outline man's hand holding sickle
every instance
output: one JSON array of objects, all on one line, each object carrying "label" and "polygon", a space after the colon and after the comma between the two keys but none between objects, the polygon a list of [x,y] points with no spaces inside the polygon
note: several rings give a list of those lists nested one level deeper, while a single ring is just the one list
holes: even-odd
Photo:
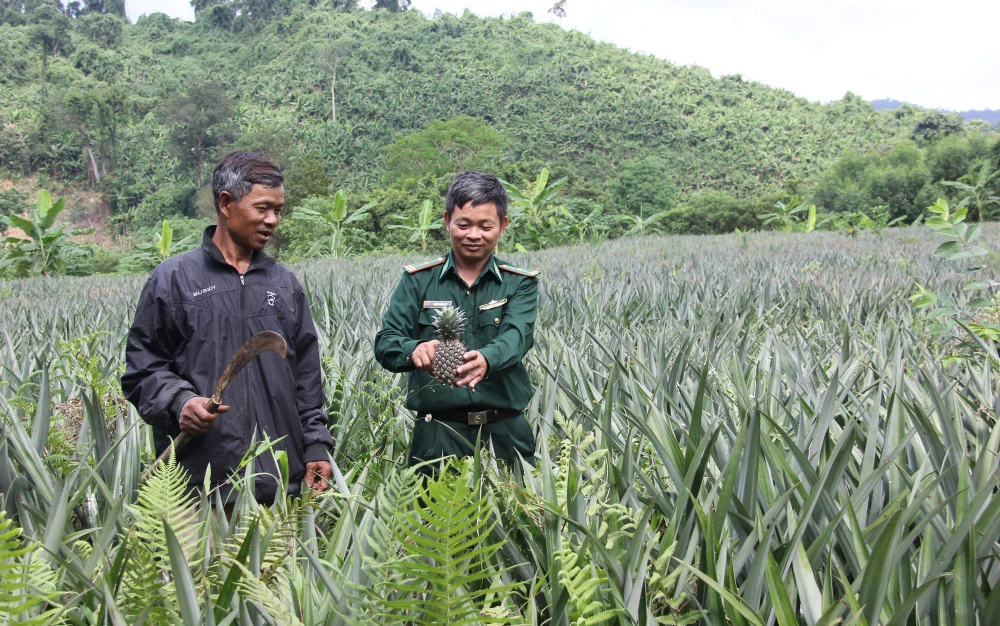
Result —
[{"label": "man's hand holding sickle", "polygon": [[[194,397],[187,401],[180,412],[179,421],[181,432],[155,461],[150,466],[141,478],[141,482],[145,482],[156,468],[170,456],[171,450],[180,451],[185,447],[197,436],[204,435],[222,413],[229,411],[230,406],[221,404],[222,393],[239,372],[251,361],[259,355],[269,350],[275,351],[284,359],[287,355],[287,344],[281,335],[272,331],[263,331],[253,336],[236,352],[218,380],[212,398]],[[332,469],[329,463],[321,461],[306,462],[305,474],[308,487],[322,492],[328,488]]]}]

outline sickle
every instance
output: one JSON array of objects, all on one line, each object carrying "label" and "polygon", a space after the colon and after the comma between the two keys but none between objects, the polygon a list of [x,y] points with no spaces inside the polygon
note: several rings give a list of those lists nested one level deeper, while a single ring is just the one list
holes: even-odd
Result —
[{"label": "sickle", "polygon": [[[228,385],[247,364],[262,353],[271,350],[275,351],[284,359],[287,355],[287,344],[281,335],[272,331],[262,331],[253,336],[235,353],[216,384],[213,395],[205,407],[211,412],[215,412],[221,404],[221,395]],[[150,466],[140,480],[140,484],[144,483],[156,468],[170,456],[172,450],[176,452],[181,450],[188,445],[195,436],[183,430]]]}]

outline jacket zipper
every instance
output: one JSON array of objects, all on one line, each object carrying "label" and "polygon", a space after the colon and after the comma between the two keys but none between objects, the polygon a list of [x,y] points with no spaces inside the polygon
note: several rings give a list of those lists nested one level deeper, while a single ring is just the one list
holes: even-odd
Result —
[{"label": "jacket zipper", "polygon": [[[245,403],[244,401],[245,412],[243,418],[243,427],[242,440],[244,449],[249,448],[249,436],[252,419],[252,408],[250,386],[250,373],[246,372],[244,378],[244,391]],[[244,344],[247,339],[247,331],[245,274],[239,274],[241,284],[240,297],[240,326]]]}]

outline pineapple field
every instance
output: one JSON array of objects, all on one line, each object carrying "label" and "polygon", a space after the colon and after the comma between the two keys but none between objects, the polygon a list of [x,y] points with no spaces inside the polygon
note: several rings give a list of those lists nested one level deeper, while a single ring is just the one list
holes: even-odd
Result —
[{"label": "pineapple field", "polygon": [[[404,410],[405,379],[382,370],[372,358],[373,336],[406,259],[382,257],[316,262],[293,268],[308,291],[321,341],[328,413],[334,438],[335,487],[327,493],[262,507],[242,495],[230,521],[207,495],[194,498],[177,463],[166,463],[141,485],[140,477],[154,457],[149,430],[119,395],[125,336],[144,279],[127,277],[53,278],[0,283],[0,413],[0,624],[538,624],[928,625],[1000,625],[1000,496],[1000,430],[995,428],[1000,361],[994,342],[956,327],[948,332],[909,299],[919,289],[965,299],[963,269],[932,255],[941,238],[924,227],[874,233],[741,234],[718,237],[647,237],[502,257],[543,272],[534,347],[526,361],[537,391],[527,416],[539,434],[538,465],[503,472],[487,451],[425,481],[404,467],[412,416]],[[270,445],[262,440],[245,459],[248,474]],[[984,225],[982,242],[996,250],[1000,228]],[[977,322],[996,322],[998,307],[984,307]],[[992,254],[982,264],[994,276],[1000,263]]]}]

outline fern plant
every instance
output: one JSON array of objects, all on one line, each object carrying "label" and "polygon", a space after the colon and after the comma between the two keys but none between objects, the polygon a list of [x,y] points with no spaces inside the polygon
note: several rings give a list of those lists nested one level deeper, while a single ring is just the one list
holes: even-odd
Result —
[{"label": "fern plant", "polygon": [[137,619],[144,615],[153,623],[174,623],[181,620],[176,586],[170,574],[170,552],[163,529],[165,523],[173,530],[184,554],[193,581],[200,595],[204,594],[207,583],[200,560],[205,551],[206,540],[195,499],[189,490],[188,475],[172,454],[168,461],[157,468],[146,483],[140,487],[136,501],[131,508],[134,521],[126,546],[128,562],[124,570],[119,607],[126,618]]},{"label": "fern plant", "polygon": [[64,623],[60,618],[61,607],[57,603],[57,575],[40,556],[38,543],[24,544],[21,540],[22,531],[0,509],[0,626],[55,624]]},{"label": "fern plant", "polygon": [[[226,581],[220,576],[213,576],[216,587],[224,589],[229,585],[238,592],[240,602],[250,602],[258,612],[265,614],[280,624],[295,625],[302,623],[289,608],[292,591],[288,576],[287,565],[295,550],[300,534],[300,526],[308,505],[299,499],[290,499],[281,506],[273,508],[259,507],[250,518],[237,519],[237,531],[231,536],[222,558],[216,563],[226,575]],[[222,613],[217,613],[217,618],[222,619]],[[219,606],[220,611],[229,607]]]},{"label": "fern plant", "polygon": [[569,596],[569,604],[574,609],[568,612],[572,624],[578,626],[598,626],[609,622],[621,613],[621,609],[609,608],[600,591],[601,586],[607,583],[607,574],[596,567],[586,550],[567,547],[555,555],[560,564],[559,577]]},{"label": "fern plant", "polygon": [[377,500],[383,519],[375,521],[365,539],[364,577],[353,588],[360,596],[352,615],[354,623],[403,624],[508,624],[517,610],[503,605],[503,600],[520,586],[506,583],[502,579],[503,570],[494,565],[494,558],[503,545],[490,540],[490,534],[495,524],[491,516],[488,496],[480,494],[473,481],[469,463],[463,463],[458,471],[448,470],[422,483],[412,471],[399,474],[385,486]]}]

